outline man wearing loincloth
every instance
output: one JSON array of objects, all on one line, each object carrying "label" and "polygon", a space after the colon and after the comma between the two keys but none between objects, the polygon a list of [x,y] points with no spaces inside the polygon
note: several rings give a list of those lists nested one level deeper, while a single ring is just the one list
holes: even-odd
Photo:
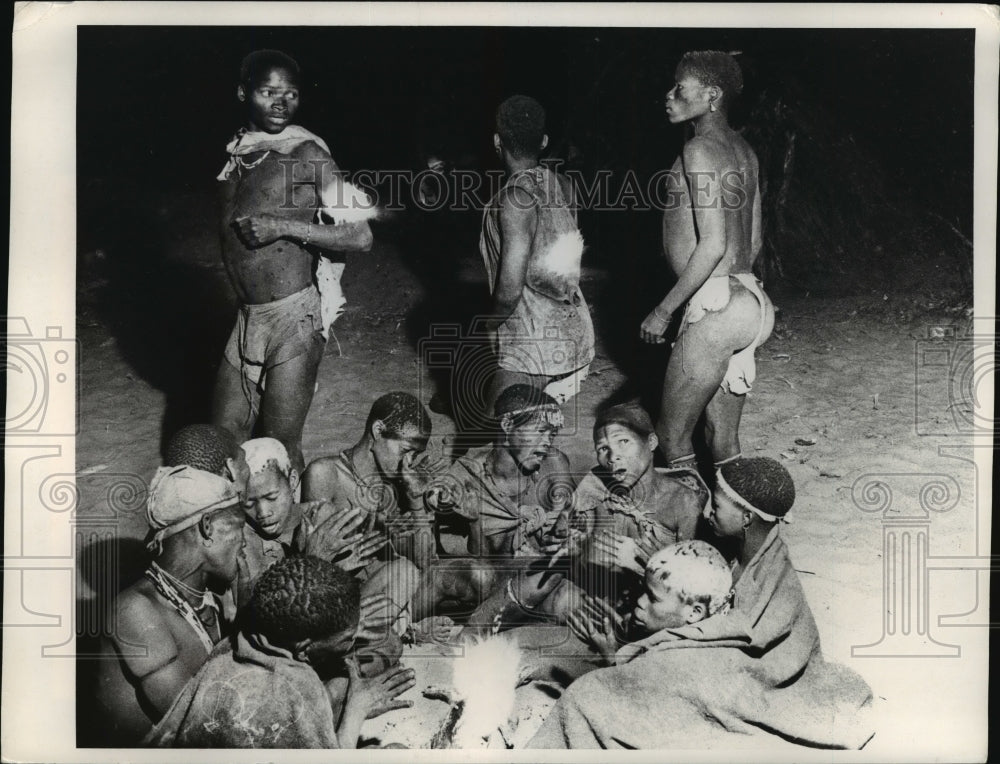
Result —
[{"label": "man wearing loincloth", "polygon": [[669,174],[670,195],[663,219],[663,247],[678,281],[642,323],[641,338],[648,343],[662,343],[673,313],[686,303],[682,324],[667,367],[657,431],[663,453],[672,465],[690,464],[695,460],[692,436],[698,420],[704,412],[707,442],[716,464],[740,456],[739,425],[745,398],[755,378],[754,351],[769,337],[774,321],[773,306],[750,270],[761,249],[761,211],[757,157],[743,138],[729,126],[727,113],[731,100],[742,90],[742,73],[730,54],[710,51],[686,53],[677,68],[675,85],[666,96],[666,113],[671,124],[690,123],[694,131]]},{"label": "man wearing loincloth", "polygon": [[594,356],[594,332],[589,310],[579,286],[583,241],[577,225],[574,194],[570,180],[539,163],[539,157],[549,141],[545,131],[545,113],[541,105],[529,96],[515,95],[502,102],[497,111],[494,144],[508,174],[505,184],[484,210],[480,247],[494,300],[490,329],[498,355],[498,367],[488,405],[493,404],[500,392],[515,383],[526,383],[544,390],[561,403],[576,394]]},{"label": "man wearing loincloth", "polygon": [[[316,223],[317,210],[341,204],[348,197],[341,174],[322,139],[292,122],[299,107],[299,68],[295,61],[279,51],[262,50],[250,54],[242,63],[237,96],[247,109],[247,123],[228,145],[229,159],[219,176],[222,204],[221,234],[223,259],[232,285],[242,305],[220,365],[213,400],[213,420],[233,432],[242,443],[255,427],[259,435],[274,437],[284,443],[295,467],[302,471],[301,432],[315,389],[317,374],[332,314],[324,308],[314,275],[319,265],[313,248],[325,251],[367,251],[373,242],[370,229],[364,220],[324,226]],[[343,304],[338,282],[330,285],[335,295],[324,289],[323,302]]]},{"label": "man wearing loincloth", "polygon": [[[240,632],[217,648],[200,672],[189,682],[160,723],[143,742],[149,746],[203,748],[357,748],[362,722],[390,710],[409,707],[413,703],[396,699],[414,685],[413,670],[391,668],[371,678],[362,677],[355,662],[347,656],[359,627],[359,593],[357,581],[328,562],[311,557],[296,557],[276,563],[261,576]],[[320,678],[339,663],[346,667],[347,677]]]},{"label": "man wearing loincloth", "polygon": [[228,479],[188,466],[158,468],[148,490],[147,517],[154,535],[148,545],[154,556],[143,578],[118,594],[115,610],[117,627],[101,647],[108,659],[100,662],[96,700],[103,726],[102,742],[111,746],[135,745],[164,714],[189,679],[196,674],[222,636],[218,600],[208,586],[213,579],[227,586],[237,575],[237,559],[243,544],[243,516],[235,487]]}]

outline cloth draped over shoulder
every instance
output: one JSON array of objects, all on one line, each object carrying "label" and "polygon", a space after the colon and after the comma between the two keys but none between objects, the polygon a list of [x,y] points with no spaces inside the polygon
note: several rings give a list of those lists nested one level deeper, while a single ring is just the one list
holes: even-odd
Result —
[{"label": "cloth draped over shoulder", "polygon": [[692,625],[660,631],[644,640],[623,646],[616,655],[616,665],[587,674],[569,687],[528,747],[549,748],[638,748],[773,747],[789,743],[822,748],[861,748],[871,737],[871,690],[861,677],[846,667],[823,659],[816,625],[783,542],[775,528],[736,584],[733,610]]},{"label": "cloth draped over shoulder", "polygon": [[442,506],[438,507],[438,518],[447,523],[447,513],[451,512],[467,521],[471,541],[469,551],[474,554],[538,555],[538,546],[532,542],[532,536],[552,520],[540,505],[519,505],[501,492],[486,469],[485,460],[492,448],[486,447],[472,450],[454,462],[440,483],[444,496]]},{"label": "cloth draped over shoulder", "polygon": [[160,722],[144,739],[143,745],[157,747],[239,748],[339,748],[330,697],[324,685],[310,665],[293,658],[289,652],[264,643],[241,632],[231,641],[227,640],[219,645],[196,676],[191,679]]},{"label": "cloth draped over shoulder", "polygon": [[226,146],[229,159],[216,179],[224,182],[241,164],[242,157],[258,152],[269,151],[287,155],[303,143],[310,141],[315,142],[325,153],[330,154],[329,146],[321,138],[302,126],[291,124],[275,135],[259,131],[249,132],[245,129],[240,129]]}]

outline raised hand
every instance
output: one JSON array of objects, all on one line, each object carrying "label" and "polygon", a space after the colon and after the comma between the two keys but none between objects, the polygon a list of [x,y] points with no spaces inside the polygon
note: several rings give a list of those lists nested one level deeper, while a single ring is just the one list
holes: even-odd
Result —
[{"label": "raised hand", "polygon": [[613,663],[619,644],[612,619],[606,615],[599,620],[594,620],[582,611],[578,610],[571,613],[567,616],[567,623],[576,636],[602,655],[606,662]]},{"label": "raised hand", "polygon": [[450,465],[449,461],[443,457],[432,458],[430,451],[425,451],[419,455],[414,455],[415,452],[408,452],[403,459],[401,478],[407,494],[415,499],[423,496],[432,486],[435,477],[445,471]]},{"label": "raised hand", "polygon": [[314,526],[308,517],[304,517],[295,535],[295,545],[305,554],[331,560],[351,545],[361,540],[363,536],[361,529],[367,518],[361,509],[351,508],[333,515]]},{"label": "raised hand", "polygon": [[605,559],[612,562],[623,569],[632,571],[641,576],[645,574],[645,564],[648,558],[640,549],[635,540],[630,537],[618,534],[612,531],[606,531],[596,537],[594,543],[595,549],[603,555]]},{"label": "raised hand", "polygon": [[264,246],[289,235],[289,219],[269,214],[261,214],[252,216],[240,218],[234,221],[233,225],[238,235],[249,248],[258,248]]},{"label": "raised hand", "polygon": [[339,556],[331,561],[344,572],[353,573],[364,568],[376,559],[377,554],[387,543],[386,535],[379,531],[371,531],[357,538],[347,546],[348,554],[344,555],[342,550]]},{"label": "raised hand", "polygon": [[355,638],[373,641],[382,637],[385,632],[399,616],[399,610],[390,598],[384,594],[375,594],[362,598],[360,606],[359,628]]}]

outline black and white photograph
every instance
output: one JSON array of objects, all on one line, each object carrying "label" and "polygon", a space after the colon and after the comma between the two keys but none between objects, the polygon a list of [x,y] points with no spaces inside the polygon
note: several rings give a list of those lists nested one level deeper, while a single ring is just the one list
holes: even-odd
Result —
[{"label": "black and white photograph", "polygon": [[3,750],[14,761],[182,761],[191,753],[216,760],[294,759],[314,750],[359,749],[374,760],[542,759],[607,761],[603,748],[718,761],[986,761],[995,371],[998,13],[992,6],[599,4],[17,3],[13,23],[11,256],[4,343],[6,391]]}]

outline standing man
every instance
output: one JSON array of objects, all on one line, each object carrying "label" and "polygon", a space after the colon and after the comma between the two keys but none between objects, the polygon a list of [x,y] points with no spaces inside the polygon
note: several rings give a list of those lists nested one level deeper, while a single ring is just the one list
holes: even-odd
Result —
[{"label": "standing man", "polygon": [[493,299],[493,319],[490,329],[498,355],[498,367],[487,409],[491,409],[499,394],[513,384],[525,384],[541,389],[561,403],[576,394],[594,356],[594,332],[589,310],[579,286],[583,241],[577,225],[574,195],[570,180],[539,164],[539,156],[547,145],[544,108],[534,99],[516,94],[503,102],[497,110],[494,144],[508,174],[506,183],[485,209],[480,243]]},{"label": "standing man", "polygon": [[725,52],[686,52],[676,70],[675,85],[666,96],[666,113],[671,124],[690,123],[694,132],[670,171],[671,196],[663,217],[663,247],[678,281],[642,323],[641,338],[655,344],[665,343],[664,335],[674,312],[686,303],[683,321],[666,370],[657,435],[670,466],[689,466],[695,461],[692,434],[700,416],[705,413],[707,442],[717,465],[740,456],[738,429],[746,394],[755,379],[754,350],[769,337],[774,321],[774,308],[750,270],[761,250],[761,205],[758,184],[758,160],[749,145],[728,123],[727,111],[732,100],[742,89],[742,73],[734,58]]},{"label": "standing man", "polygon": [[317,262],[314,248],[330,251],[368,251],[373,243],[370,228],[364,220],[323,226],[315,223],[318,208],[344,204],[348,189],[323,140],[293,122],[300,102],[298,63],[283,53],[271,49],[252,52],[242,63],[237,96],[247,109],[247,122],[226,148],[230,158],[220,174],[222,205],[221,237],[223,259],[232,285],[242,305],[217,376],[213,405],[213,422],[229,429],[240,443],[248,439],[256,423],[257,435],[277,438],[284,444],[297,471],[305,468],[300,444],[303,426],[312,399],[327,330],[314,277]]}]

